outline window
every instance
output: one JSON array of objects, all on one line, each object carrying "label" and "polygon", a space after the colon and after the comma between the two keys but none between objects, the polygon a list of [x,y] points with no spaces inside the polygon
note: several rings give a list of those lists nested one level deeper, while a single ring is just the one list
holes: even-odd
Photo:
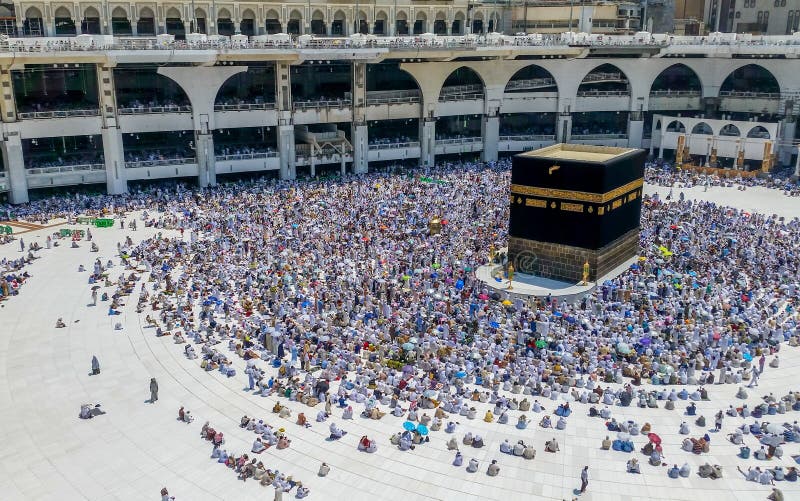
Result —
[{"label": "window", "polygon": [[780,5],[780,1],[782,0],[775,0],[774,3],[774,7],[779,7]]},{"label": "window", "polygon": [[735,15],[736,20],[737,19],[740,19],[741,15],[741,12],[737,11]]},{"label": "window", "polygon": [[763,14],[765,14],[761,11],[760,10],[757,14],[757,22],[758,24],[762,24],[763,20]]},{"label": "window", "polygon": [[788,35],[792,34],[794,23],[794,11],[789,11],[787,20],[786,33],[784,33]]},{"label": "window", "polygon": [[786,0],[781,0],[780,5],[781,7],[785,7],[786,5]]},{"label": "window", "polygon": [[794,20],[793,31],[798,31],[799,28],[800,30],[800,10],[795,10],[794,13]]}]

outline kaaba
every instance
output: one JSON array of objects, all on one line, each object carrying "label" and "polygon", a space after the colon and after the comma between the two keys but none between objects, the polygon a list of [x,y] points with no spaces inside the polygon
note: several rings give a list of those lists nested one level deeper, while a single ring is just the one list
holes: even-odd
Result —
[{"label": "kaaba", "polygon": [[585,262],[589,264],[588,280],[595,281],[638,254],[645,150],[573,144],[558,144],[548,147],[514,156],[512,164],[508,257],[516,272],[569,282],[577,282],[583,279]]}]

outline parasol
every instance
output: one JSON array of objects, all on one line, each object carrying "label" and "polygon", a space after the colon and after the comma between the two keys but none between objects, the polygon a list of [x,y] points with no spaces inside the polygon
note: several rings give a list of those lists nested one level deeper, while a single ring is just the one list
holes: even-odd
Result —
[{"label": "parasol", "polygon": [[412,431],[415,430],[416,426],[413,422],[409,421],[405,421],[403,424],[403,428],[408,431]]},{"label": "parasol", "polygon": [[416,429],[418,433],[422,436],[424,436],[428,435],[429,431],[426,425],[419,424]]}]

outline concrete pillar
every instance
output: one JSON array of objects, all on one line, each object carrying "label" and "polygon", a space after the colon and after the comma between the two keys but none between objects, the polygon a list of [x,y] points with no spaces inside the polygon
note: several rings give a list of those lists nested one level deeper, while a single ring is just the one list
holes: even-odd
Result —
[{"label": "concrete pillar", "polygon": [[309,169],[311,179],[316,177],[315,164],[315,156],[311,155],[309,159]]},{"label": "concrete pillar", "polygon": [[123,141],[122,134],[119,128],[115,127],[104,127],[101,131],[102,142],[103,146],[107,181],[107,193],[114,195],[127,193],[127,178],[124,157]]},{"label": "concrete pillar", "polygon": [[195,130],[195,151],[198,167],[198,185],[202,188],[217,185],[216,176],[215,159],[213,137],[211,130],[204,134],[203,131]]},{"label": "concrete pillar", "polygon": [[482,161],[487,162],[497,161],[498,157],[499,127],[499,118],[496,114],[495,116],[486,116],[482,117],[482,134],[483,142]]},{"label": "concrete pillar", "polygon": [[185,34],[189,34],[193,32],[192,28],[191,21],[185,21],[183,22],[184,26],[184,30]]},{"label": "concrete pillar", "polygon": [[557,120],[556,134],[557,142],[561,143],[565,143],[569,142],[571,135],[571,113],[559,113]]},{"label": "concrete pillar", "polygon": [[420,130],[419,134],[420,146],[420,167],[430,167],[434,165],[435,159],[435,126],[436,122],[435,118],[424,118],[420,120]]},{"label": "concrete pillar", "polygon": [[6,168],[10,190],[9,195],[9,201],[13,204],[27,203],[29,201],[27,181],[22,150],[21,139],[19,132],[10,132],[2,143],[2,149],[3,161]]},{"label": "concrete pillar", "polygon": [[98,98],[102,122],[101,129],[101,134],[106,172],[107,188],[107,194],[122,194],[127,193],[127,177],[124,159],[124,151],[122,133],[117,123],[115,91],[115,84],[113,72],[113,68],[99,63],[96,68],[98,87]]},{"label": "concrete pillar", "polygon": [[280,162],[280,179],[295,179],[296,175],[296,168],[295,137],[293,125],[278,125],[278,147]]},{"label": "concrete pillar", "polygon": [[368,126],[364,123],[353,123],[351,136],[353,149],[353,174],[363,174],[368,172]]},{"label": "concrete pillar", "polygon": [[800,148],[797,149],[797,154],[795,166],[794,177],[796,179],[800,178]]},{"label": "concrete pillar", "polygon": [[629,120],[628,129],[628,147],[633,148],[640,148],[642,144],[643,132],[643,120]]},{"label": "concrete pillar", "polygon": [[787,116],[781,124],[780,132],[783,140],[781,141],[782,145],[777,152],[777,163],[782,166],[787,166],[791,162],[791,158],[794,148],[791,146],[794,141],[794,137],[796,128],[796,117],[791,116]]}]

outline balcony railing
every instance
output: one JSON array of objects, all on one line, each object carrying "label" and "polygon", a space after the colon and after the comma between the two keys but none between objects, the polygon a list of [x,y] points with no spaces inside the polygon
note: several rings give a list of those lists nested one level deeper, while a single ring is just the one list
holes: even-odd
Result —
[{"label": "balcony railing", "polygon": [[404,103],[418,103],[421,99],[420,92],[417,90],[402,90],[400,91],[379,91],[367,92],[367,105]]},{"label": "balcony railing", "polygon": [[439,98],[439,102],[467,101],[472,100],[481,100],[485,98],[483,92],[470,93],[456,94],[442,94]]},{"label": "balcony railing", "polygon": [[48,167],[26,168],[25,171],[27,175],[48,174],[66,173],[82,171],[98,171],[105,170],[105,164],[77,164],[75,165],[58,166]]},{"label": "balcony railing", "polygon": [[544,78],[540,78],[517,80],[509,81],[505,88],[505,92],[510,92],[516,90],[534,90],[544,88],[555,87],[556,85],[555,79],[548,77]]},{"label": "balcony railing", "polygon": [[585,135],[574,134],[570,135],[571,139],[590,140],[596,140],[619,139],[627,139],[627,134],[621,133],[619,134],[583,134]]},{"label": "balcony railing", "polygon": [[483,140],[482,137],[466,137],[464,138],[456,138],[440,139],[436,139],[436,145],[457,144],[465,144],[482,143]]},{"label": "balcony railing", "polygon": [[676,90],[666,89],[664,90],[656,90],[650,92],[650,97],[701,97],[701,92],[697,90]]},{"label": "balcony railing", "polygon": [[18,119],[22,120],[27,119],[46,119],[55,118],[78,117],[99,116],[99,109],[81,109],[79,110],[59,110],[47,111],[25,112],[21,112],[17,114]]},{"label": "balcony railing", "polygon": [[499,141],[554,141],[556,136],[552,135],[505,135],[499,137]]},{"label": "balcony railing", "polygon": [[151,114],[174,113],[191,113],[191,106],[183,105],[167,105],[165,106],[142,107],[126,108],[119,108],[117,112],[121,115]]},{"label": "balcony railing", "polygon": [[781,93],[754,92],[748,91],[720,91],[720,97],[739,98],[746,98],[769,99],[780,99]]},{"label": "balcony railing", "polygon": [[137,168],[152,167],[176,165],[191,164],[196,163],[196,157],[186,157],[184,158],[174,158],[153,160],[135,161],[126,161],[125,164],[126,168]]},{"label": "balcony railing", "polygon": [[401,142],[397,143],[388,143],[374,144],[370,144],[368,148],[370,150],[397,149],[410,148],[415,147],[419,147],[420,143],[418,142]]},{"label": "balcony railing", "polygon": [[223,155],[217,155],[215,158],[216,161],[227,161],[248,160],[255,159],[274,158],[279,156],[278,151],[269,151],[267,152],[262,152],[241,154]]},{"label": "balcony railing", "polygon": [[249,103],[227,104],[214,104],[214,111],[239,111],[262,110],[275,109],[275,102],[270,102],[268,103]]},{"label": "balcony railing", "polygon": [[577,97],[619,97],[631,95],[628,90],[586,90],[584,91],[580,91],[577,93]]},{"label": "balcony railing", "polygon": [[332,107],[339,108],[349,107],[353,103],[348,99],[342,99],[340,100],[330,100],[308,101],[297,101],[292,104],[295,109],[315,109]]}]

